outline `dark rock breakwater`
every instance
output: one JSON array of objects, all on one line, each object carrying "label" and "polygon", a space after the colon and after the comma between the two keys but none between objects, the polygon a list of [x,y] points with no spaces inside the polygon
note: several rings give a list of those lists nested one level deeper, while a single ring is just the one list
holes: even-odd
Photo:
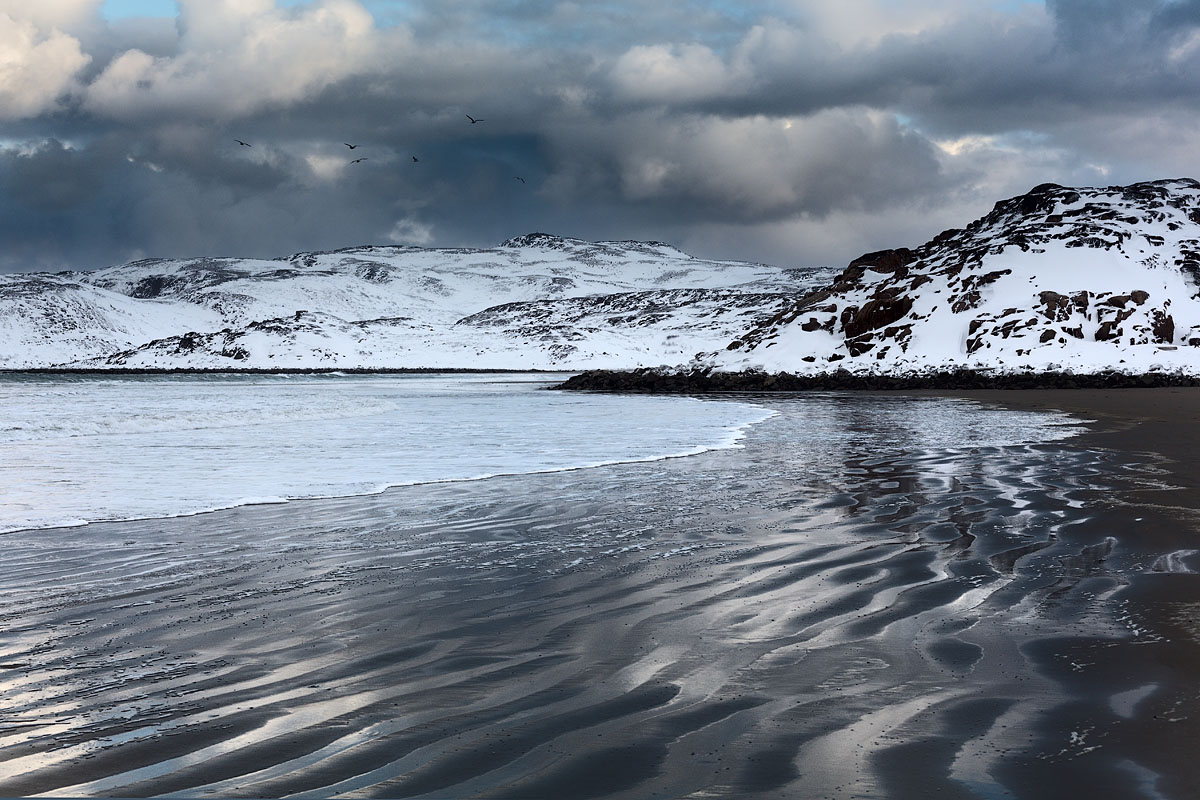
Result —
[{"label": "dark rock breakwater", "polygon": [[701,369],[686,371],[669,371],[648,368],[631,371],[591,370],[576,374],[553,389],[652,393],[775,392],[850,390],[880,391],[1000,389],[1060,389],[1200,387],[1200,377],[1178,373],[1139,373],[1109,372],[1078,374],[1067,372],[1009,373],[972,370],[961,370],[892,375],[854,373],[844,370],[808,375],[754,371],[724,372]]}]

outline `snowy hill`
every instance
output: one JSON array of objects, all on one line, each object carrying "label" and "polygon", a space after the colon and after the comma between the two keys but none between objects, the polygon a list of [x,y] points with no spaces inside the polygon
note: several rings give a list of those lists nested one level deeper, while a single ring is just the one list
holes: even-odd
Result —
[{"label": "snowy hill", "polygon": [[997,204],[989,214],[960,230],[948,230],[918,248],[881,251],[857,258],[828,285],[802,296],[776,317],[748,329],[725,349],[699,361],[720,369],[815,374],[837,370],[894,375],[966,368],[1013,372],[1072,371],[1076,372],[1180,370],[1200,375],[1200,182],[1180,178],[1107,188],[1067,188],[1049,183]]},{"label": "snowy hill", "polygon": [[660,242],[589,242],[538,233],[516,238],[490,249],[365,247],[272,260],[221,258],[142,261],[92,272],[0,275],[0,368],[79,367],[114,368],[529,368],[630,367],[685,363],[702,351],[719,349],[744,331],[780,314],[801,293],[829,280],[831,270],[787,270],[759,264],[699,260]]},{"label": "snowy hill", "polygon": [[742,262],[704,261],[657,242],[594,242],[531,233],[489,249],[365,247],[272,260],[236,259],[149,260],[86,273],[0,275],[0,368],[430,368],[617,369],[670,365],[817,375],[838,370],[886,376],[969,369],[1003,372],[1183,371],[1200,375],[1200,182],[1178,179],[1104,188],[1067,188],[1049,183],[1003,202],[964,229],[946,231],[922,246],[866,254],[842,270],[791,270]]}]

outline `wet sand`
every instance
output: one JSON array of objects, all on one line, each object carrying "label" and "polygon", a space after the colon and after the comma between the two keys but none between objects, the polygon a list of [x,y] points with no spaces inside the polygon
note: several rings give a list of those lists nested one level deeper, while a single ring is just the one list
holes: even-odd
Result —
[{"label": "wet sand", "polygon": [[[182,518],[0,536],[0,683],[0,796],[389,797],[1125,798],[1194,796],[1200,770],[1191,753],[1199,731],[1200,585],[1184,474],[1167,471],[1173,413],[1187,413],[1191,397],[1096,400],[1071,392],[1072,410],[1105,420],[1081,438],[1033,445],[914,448],[938,401],[908,397],[762,398],[781,414],[753,430],[744,448],[663,462],[393,490],[376,497],[253,507]],[[979,393],[973,401],[1062,407],[1060,397]],[[801,446],[804,433],[832,416],[839,436]]]},{"label": "wet sand", "polygon": [[[1167,388],[1159,389],[1073,390],[1018,392],[929,393],[964,396],[1015,409],[1061,409],[1094,421],[1073,443],[1109,449],[1149,461],[1160,473],[1157,480],[1138,474],[1117,482],[1113,495],[1096,501],[1114,535],[1158,555],[1148,572],[1133,575],[1120,595],[1142,636],[1122,642],[1043,641],[1033,650],[1036,662],[1060,679],[1069,698],[1059,712],[1080,727],[1097,718],[1094,709],[1112,681],[1135,679],[1154,689],[1129,694],[1119,722],[1110,721],[1100,758],[1116,759],[1115,753],[1128,755],[1162,777],[1153,785],[1140,786],[1140,796],[1195,797],[1200,785],[1200,763],[1195,756],[1200,736],[1200,690],[1195,687],[1200,670],[1200,576],[1192,571],[1200,568],[1200,426],[1200,388]],[[1049,769],[1045,779],[1054,779],[1054,769]],[[1097,796],[1120,796],[1110,790]]]},{"label": "wet sand", "polygon": [[[987,390],[964,392],[922,392],[918,396],[952,396],[983,401],[1014,409],[1063,410],[1095,421],[1088,433],[1075,439],[1076,443],[1137,453],[1152,452],[1170,460],[1171,484],[1189,488],[1200,488],[1200,387],[1175,388],[1048,390],[1021,391]],[[1175,499],[1189,507],[1200,507],[1200,498],[1182,493]]]}]

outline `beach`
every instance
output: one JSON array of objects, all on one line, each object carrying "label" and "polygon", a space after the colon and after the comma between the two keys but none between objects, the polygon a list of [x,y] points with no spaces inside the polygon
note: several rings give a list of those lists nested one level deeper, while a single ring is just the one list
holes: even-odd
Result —
[{"label": "beach", "polygon": [[[1117,645],[1092,646],[1087,666],[1061,678],[1074,699],[1067,705],[1086,715],[1092,689],[1115,677],[1136,676],[1174,691],[1154,692],[1114,732],[1114,743],[1162,776],[1156,791],[1143,786],[1143,796],[1189,797],[1200,783],[1200,767],[1194,759],[1194,744],[1200,737],[1200,694],[1190,688],[1200,664],[1200,577],[1192,572],[1175,572],[1181,565],[1175,554],[1187,554],[1193,571],[1200,565],[1194,557],[1200,545],[1200,391],[1194,388],[1022,391],[987,391],[958,394],[1016,409],[1060,409],[1096,421],[1073,443],[1135,455],[1158,472],[1157,480],[1144,473],[1119,481],[1114,495],[1098,500],[1104,519],[1117,536],[1167,557],[1130,581],[1121,594],[1151,636]],[[1070,654],[1078,644],[1062,643],[1061,653]],[[1096,796],[1118,796],[1111,787]]]},{"label": "beach", "polygon": [[[1190,753],[1200,731],[1200,702],[1193,678],[1200,649],[1200,581],[1194,549],[1197,389],[740,396],[773,412],[736,447],[658,461],[392,488],[380,494],[239,507],[204,514],[12,533],[0,538],[6,587],[0,597],[0,669],[7,705],[0,722],[0,796],[378,797],[613,798],[672,797],[1189,797],[1200,776]],[[1080,428],[1057,411],[1096,421]]]}]

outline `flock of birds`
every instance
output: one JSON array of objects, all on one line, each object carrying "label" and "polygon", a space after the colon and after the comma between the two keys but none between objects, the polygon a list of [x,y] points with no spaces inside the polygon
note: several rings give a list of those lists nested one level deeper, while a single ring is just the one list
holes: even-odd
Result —
[{"label": "flock of birds", "polygon": [[[466,113],[465,115],[472,125],[486,121],[483,119],[477,119]],[[235,138],[234,141],[241,146],[248,147],[254,147],[251,143]],[[368,157],[360,157],[348,162],[351,164],[357,164],[369,160]],[[358,148],[361,145],[344,142],[342,143],[352,151]],[[518,181],[523,184],[526,184],[525,178],[518,176],[513,176],[514,180]],[[412,162],[419,163],[419,158],[415,155],[411,155]]]}]

